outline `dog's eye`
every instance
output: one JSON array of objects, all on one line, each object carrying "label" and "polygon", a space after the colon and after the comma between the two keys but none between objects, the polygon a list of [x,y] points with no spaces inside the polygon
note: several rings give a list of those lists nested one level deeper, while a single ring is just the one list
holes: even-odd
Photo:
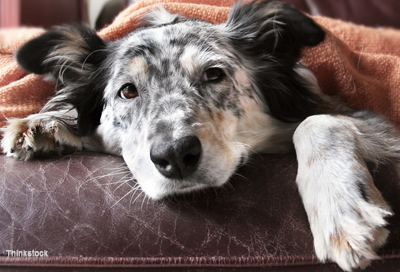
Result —
[{"label": "dog's eye", "polygon": [[136,87],[132,84],[125,84],[120,90],[119,94],[121,98],[126,99],[131,99],[136,98],[139,94]]},{"label": "dog's eye", "polygon": [[202,80],[204,82],[211,82],[216,83],[222,81],[225,76],[225,75],[222,69],[218,68],[210,68],[203,73]]}]

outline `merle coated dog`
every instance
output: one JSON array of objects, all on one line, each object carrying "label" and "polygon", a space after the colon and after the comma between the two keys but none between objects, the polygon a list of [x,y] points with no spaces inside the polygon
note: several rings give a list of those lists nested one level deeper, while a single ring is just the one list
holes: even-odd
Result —
[{"label": "merle coated dog", "polygon": [[215,25],[199,19],[190,19],[168,12],[160,7],[147,15],[142,26],[120,40],[112,42],[101,39],[94,31],[87,28],[60,27],[46,33],[22,46],[15,55],[19,63],[27,71],[44,75],[57,84],[58,90],[41,112],[22,119],[10,119],[8,126],[3,129],[2,147],[8,156],[28,160],[40,153],[61,153],[66,146],[79,150],[83,149],[104,152],[122,156],[143,191],[153,199],[225,184],[239,166],[254,153],[276,153],[297,152],[298,174],[296,181],[306,209],[313,234],[316,253],[320,260],[332,259],[346,270],[366,265],[377,257],[375,250],[386,242],[388,234],[385,218],[392,213],[375,186],[365,163],[379,162],[399,157],[399,131],[383,117],[370,111],[352,111],[335,99],[323,95],[313,74],[299,62],[301,50],[307,46],[316,46],[324,40],[325,33],[313,20],[290,6],[271,1],[234,4],[226,23]]}]

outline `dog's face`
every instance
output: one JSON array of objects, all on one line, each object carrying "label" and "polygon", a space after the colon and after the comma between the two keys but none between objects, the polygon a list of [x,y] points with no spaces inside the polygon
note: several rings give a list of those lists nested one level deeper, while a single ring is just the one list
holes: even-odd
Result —
[{"label": "dog's face", "polygon": [[[152,17],[168,19],[166,24],[158,22],[155,27],[149,27],[138,30],[126,38],[114,44],[114,54],[111,65],[113,73],[105,89],[106,105],[101,122],[106,129],[118,133],[122,156],[145,192],[153,198],[158,198],[171,193],[185,192],[200,188],[224,184],[242,161],[246,159],[250,150],[254,148],[271,135],[271,130],[265,129],[263,125],[272,126],[273,121],[266,112],[263,103],[258,102],[252,87],[244,65],[230,43],[223,27],[198,20],[183,20],[160,10]],[[167,23],[174,20],[173,24]]]},{"label": "dog's face", "polygon": [[307,86],[308,82],[300,75],[297,63],[301,48],[318,44],[324,37],[323,31],[310,19],[293,8],[271,2],[234,6],[226,24],[216,25],[196,19],[187,19],[160,9],[153,11],[147,18],[143,26],[124,38],[114,42],[104,42],[91,31],[60,29],[38,38],[40,44],[31,42],[30,48],[41,47],[42,55],[40,60],[28,61],[26,46],[18,52],[17,58],[25,69],[41,74],[48,74],[60,84],[59,98],[54,107],[72,105],[78,112],[77,130],[82,136],[96,134],[105,151],[122,155],[128,166],[144,191],[151,197],[157,199],[172,194],[191,191],[211,186],[219,186],[227,182],[240,164],[246,161],[251,152],[280,152],[290,148],[291,134],[297,123],[308,116],[322,111],[323,103]]},{"label": "dog's face", "polygon": [[114,71],[105,90],[106,104],[101,123],[118,131],[122,156],[145,192],[153,198],[159,198],[168,194],[223,184],[232,174],[242,158],[246,157],[248,148],[244,133],[250,130],[248,122],[251,109],[260,113],[265,112],[256,101],[249,82],[242,66],[231,52],[232,48],[224,41],[219,29],[206,22],[200,21],[185,21],[187,22],[139,30],[116,44],[116,54],[112,65]]}]

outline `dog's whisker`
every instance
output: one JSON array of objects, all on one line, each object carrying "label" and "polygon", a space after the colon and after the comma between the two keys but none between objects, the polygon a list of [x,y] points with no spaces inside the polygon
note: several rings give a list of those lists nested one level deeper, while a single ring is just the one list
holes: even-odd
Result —
[{"label": "dog's whisker", "polygon": [[[113,173],[109,173],[102,175],[98,176],[94,176],[86,180],[82,183],[80,184],[79,188],[80,188],[87,183],[96,180],[94,181],[99,181],[97,180],[109,177],[113,177],[117,175]],[[129,173],[127,172],[123,172],[125,173],[119,173],[122,174],[126,173],[126,175],[131,175],[130,171]]]},{"label": "dog's whisker", "polygon": [[[138,199],[142,196],[143,193],[144,195],[144,191],[140,191],[139,195],[138,193],[135,199],[131,202],[131,204],[135,204]],[[136,188],[135,191],[136,194],[137,192],[139,189],[140,188]]]},{"label": "dog's whisker", "polygon": [[[142,210],[143,210],[143,206],[146,200],[147,199],[145,198],[150,199],[145,193],[144,196],[142,200],[141,209]],[[145,205],[148,205],[148,201],[147,204]],[[147,206],[146,207],[147,209]]]},{"label": "dog's whisker", "polygon": [[[245,179],[246,181],[250,181],[248,177],[245,176],[240,174],[237,172],[236,172],[232,175],[235,176],[242,178],[240,179]],[[233,189],[233,185],[231,184],[230,185]]]},{"label": "dog's whisker", "polygon": [[127,196],[132,193],[133,193],[138,189],[136,188],[131,188],[131,190],[130,190],[116,202],[109,208],[111,209],[115,206]]},{"label": "dog's whisker", "polygon": [[140,189],[140,186],[138,185],[134,187],[134,191],[131,193],[131,197],[129,203],[129,209],[131,209],[131,206],[135,203],[137,199],[141,194],[140,192],[139,195],[133,200],[132,200]]},{"label": "dog's whisker", "polygon": [[[125,182],[121,182],[113,191],[114,194],[115,192],[116,191],[121,187],[126,184],[128,184],[129,180],[130,181],[132,180],[130,179],[126,180]],[[133,186],[128,185],[131,187]]]},{"label": "dog's whisker", "polygon": [[127,183],[130,187],[131,185],[128,183],[131,181],[133,181],[133,178],[128,176],[125,176],[116,181],[112,182],[108,182],[103,185],[114,185],[123,183]]},{"label": "dog's whisker", "polygon": [[229,180],[226,184],[226,186],[230,188],[231,190],[235,191],[235,188]]},{"label": "dog's whisker", "polygon": [[131,209],[132,201],[132,200],[135,195],[135,193],[138,191],[134,190],[136,191],[132,192],[129,202],[129,211]]},{"label": "dog's whisker", "polygon": [[98,176],[97,178],[102,178],[110,176],[118,176],[122,175],[126,176],[128,175],[132,175],[130,171],[128,170],[116,170],[118,171],[113,171],[109,173],[102,176]]}]

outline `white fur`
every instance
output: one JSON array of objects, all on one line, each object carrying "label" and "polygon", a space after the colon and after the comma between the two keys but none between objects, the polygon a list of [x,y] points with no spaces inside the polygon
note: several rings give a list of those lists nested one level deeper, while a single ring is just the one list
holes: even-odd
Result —
[{"label": "white fur", "polygon": [[7,127],[1,129],[3,132],[3,138],[1,142],[1,146],[3,150],[7,150],[7,156],[13,157],[24,160],[28,160],[33,158],[35,153],[39,151],[44,153],[48,153],[54,151],[60,156],[65,146],[73,147],[77,151],[82,150],[82,139],[74,135],[63,123],[59,122],[58,118],[62,117],[64,121],[69,119],[72,123],[76,115],[76,111],[54,111],[52,112],[45,112],[31,115],[25,118],[19,119],[9,119]]},{"label": "white fur", "polygon": [[[378,202],[376,197],[381,197],[376,188],[372,188],[373,182],[365,163],[360,155],[360,148],[357,144],[360,132],[354,124],[348,119],[326,115],[308,117],[298,128],[294,135],[294,140],[298,162],[298,174],[296,180],[309,220],[314,239],[316,254],[320,260],[330,259],[336,262],[346,271],[350,271],[354,268],[363,267],[369,264],[371,260],[378,259],[375,250],[385,242],[389,232],[384,227],[387,223],[384,218],[392,214],[386,203]],[[360,192],[360,186],[369,186],[371,190],[376,190],[377,196],[365,199]]]}]

